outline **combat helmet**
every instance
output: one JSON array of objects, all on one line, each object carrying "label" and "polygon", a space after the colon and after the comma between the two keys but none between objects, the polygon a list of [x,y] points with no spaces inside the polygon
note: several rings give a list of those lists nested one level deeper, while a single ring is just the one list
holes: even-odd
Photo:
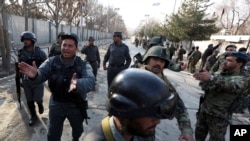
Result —
[{"label": "combat helmet", "polygon": [[58,38],[65,34],[65,32],[60,32],[57,37]]},{"label": "combat helmet", "polygon": [[166,50],[167,49],[161,46],[154,46],[150,48],[146,53],[143,58],[143,62],[145,63],[149,57],[157,57],[162,59],[166,61],[165,65],[169,64],[170,60],[169,56],[169,52]]},{"label": "combat helmet", "polygon": [[151,48],[153,46],[159,46],[157,45],[163,46],[163,37],[161,36],[154,36],[150,41],[148,45],[148,48]]},{"label": "combat helmet", "polygon": [[174,115],[176,104],[179,97],[176,95],[169,93],[169,89],[166,85],[163,80],[162,80],[156,75],[146,70],[141,69],[129,68],[119,73],[112,82],[108,94],[107,109],[110,115],[113,115],[122,118],[131,118],[150,117],[162,119],[172,119]]},{"label": "combat helmet", "polygon": [[24,39],[28,39],[32,41],[34,43],[37,41],[36,37],[34,33],[29,31],[25,31],[21,33],[21,35],[20,39],[22,43]]}]

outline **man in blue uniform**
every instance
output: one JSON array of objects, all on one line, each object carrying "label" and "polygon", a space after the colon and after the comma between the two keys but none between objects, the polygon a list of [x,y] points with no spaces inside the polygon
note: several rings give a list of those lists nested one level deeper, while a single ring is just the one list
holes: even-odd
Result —
[{"label": "man in blue uniform", "polygon": [[[108,87],[110,87],[110,85],[115,76],[121,71],[128,68],[129,67],[131,62],[131,58],[129,53],[129,49],[127,45],[123,43],[122,42],[122,33],[120,32],[114,32],[113,39],[114,43],[110,44],[110,45],[104,57],[103,64],[104,71],[105,70],[107,70],[107,73]],[[106,63],[109,62],[109,64],[107,68]]]},{"label": "man in blue uniform", "polygon": [[85,100],[86,96],[86,93],[94,89],[95,82],[91,67],[88,62],[82,60],[80,57],[76,56],[78,42],[78,38],[76,34],[70,33],[62,36],[62,40],[63,40],[61,48],[62,53],[63,54],[48,58],[37,70],[35,62],[33,62],[32,66],[24,62],[19,63],[19,68],[21,73],[25,74],[29,80],[30,84],[36,85],[44,82],[48,80],[50,90],[52,94],[50,98],[49,109],[49,119],[48,136],[48,141],[60,141],[63,129],[63,124],[66,118],[69,120],[72,130],[73,141],[78,141],[83,131],[83,121],[88,118],[86,114],[86,109],[82,109],[82,104]]},{"label": "man in blue uniform", "polygon": [[[44,51],[39,48],[41,47],[35,46],[35,42],[37,41],[35,34],[31,32],[27,31],[26,31],[21,34],[21,42],[25,43],[24,44],[23,48],[18,51],[18,58],[19,62],[25,62],[28,64],[32,65],[33,60],[37,65],[38,67],[45,61],[47,57]],[[26,75],[22,75],[21,80],[22,78],[22,84],[24,91],[28,107],[31,117],[29,121],[29,125],[31,126],[34,125],[37,120],[37,116],[35,108],[35,101],[37,104],[39,109],[39,113],[42,114],[44,111],[43,103],[44,87],[43,83],[41,83],[38,85],[33,86],[29,84],[28,78]]]}]

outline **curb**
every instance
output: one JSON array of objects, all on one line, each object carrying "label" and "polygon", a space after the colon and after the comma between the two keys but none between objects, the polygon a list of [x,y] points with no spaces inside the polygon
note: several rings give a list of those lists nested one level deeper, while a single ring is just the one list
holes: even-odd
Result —
[{"label": "curb", "polygon": [[15,76],[15,74],[12,74],[5,77],[1,78],[0,77],[0,81],[5,81],[11,79],[13,79]]}]

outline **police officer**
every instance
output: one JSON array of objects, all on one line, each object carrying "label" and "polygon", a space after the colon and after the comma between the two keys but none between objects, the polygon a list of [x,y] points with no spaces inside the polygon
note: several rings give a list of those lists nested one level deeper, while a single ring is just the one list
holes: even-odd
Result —
[{"label": "police officer", "polygon": [[[164,47],[159,46],[155,46],[151,48],[150,48],[145,56],[144,55],[143,61],[144,65],[141,68],[149,71],[153,73],[164,81],[170,92],[174,94],[178,97],[179,97],[179,95],[174,87],[163,73],[163,69],[170,64],[171,60],[169,58],[168,54],[166,54],[165,49]],[[187,110],[181,98],[179,98],[175,112],[175,116],[179,124],[179,128],[181,131],[180,140],[184,139],[188,141],[194,141],[192,134],[193,134],[193,130],[191,126],[191,124]]]},{"label": "police officer", "polygon": [[88,46],[84,46],[82,50],[81,49],[81,53],[85,54],[86,56],[85,60],[87,60],[90,64],[93,70],[93,72],[96,78],[97,74],[98,67],[99,69],[100,67],[100,57],[98,47],[94,45],[94,43],[95,39],[93,37],[89,37],[88,42],[89,40],[89,42]]},{"label": "police officer", "polygon": [[202,81],[201,86],[205,93],[205,97],[204,101],[200,106],[200,111],[198,115],[195,132],[196,141],[204,141],[208,133],[209,133],[211,141],[225,141],[225,136],[234,108],[233,104],[237,98],[247,95],[249,91],[249,87],[248,80],[245,76],[240,70],[246,64],[247,60],[247,55],[243,53],[239,52],[233,52],[228,54],[224,62],[223,69],[221,72],[217,72],[211,75],[208,71],[193,74],[195,79]]},{"label": "police officer", "polygon": [[[32,65],[33,60],[37,65],[38,67],[45,61],[47,57],[44,51],[43,51],[37,46],[35,46],[35,42],[37,41],[36,37],[34,33],[27,31],[23,31],[25,32],[21,33],[21,43],[22,41],[24,45],[23,48],[18,51],[18,56],[19,62],[24,62],[30,65]],[[22,82],[22,84],[24,91],[28,107],[31,117],[29,121],[29,125],[31,126],[34,125],[37,120],[37,116],[35,108],[35,101],[37,104],[39,109],[39,113],[42,114],[44,111],[43,102],[44,88],[43,83],[34,86],[29,84],[28,78],[25,74],[21,76]]]},{"label": "police officer", "polygon": [[[104,71],[105,70],[107,70],[108,88],[110,85],[115,76],[121,71],[129,67],[131,62],[131,58],[129,53],[129,49],[127,45],[123,43],[122,42],[122,33],[120,32],[114,32],[113,39],[114,43],[110,44],[110,45],[104,57],[103,64]],[[109,62],[109,64],[107,68],[106,63]]]},{"label": "police officer", "polygon": [[130,68],[123,71],[117,75],[112,83],[108,93],[107,109],[110,116],[103,119],[100,125],[97,126],[85,135],[83,139],[85,141],[123,141],[127,140],[132,141],[154,141],[153,136],[155,134],[155,130],[156,126],[160,123],[160,119],[173,119],[174,111],[178,97],[177,97],[169,92],[168,88],[162,80],[154,74],[147,71],[140,69]]},{"label": "police officer", "polygon": [[39,84],[44,82],[48,80],[50,90],[52,94],[50,98],[49,107],[49,114],[48,141],[60,141],[63,129],[63,124],[66,118],[69,120],[72,130],[73,141],[77,141],[81,135],[83,131],[83,122],[87,117],[86,113],[86,109],[82,109],[80,106],[86,97],[86,93],[94,89],[95,82],[91,67],[88,62],[82,60],[80,57],[76,56],[78,42],[78,38],[76,34],[71,33],[69,34],[62,35],[63,42],[61,48],[63,54],[55,56],[48,58],[37,70],[35,62],[32,66],[24,62],[19,63],[19,68],[22,73],[26,75],[29,79],[31,84]]},{"label": "police officer", "polygon": [[49,57],[57,55],[61,55],[61,46],[62,40],[61,36],[65,34],[65,32],[60,32],[57,37],[57,42],[52,44],[51,48],[50,46]]}]

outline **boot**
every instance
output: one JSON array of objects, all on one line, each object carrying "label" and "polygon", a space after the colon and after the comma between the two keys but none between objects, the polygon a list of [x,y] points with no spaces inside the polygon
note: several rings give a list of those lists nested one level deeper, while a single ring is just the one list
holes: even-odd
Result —
[{"label": "boot", "polygon": [[34,125],[37,120],[37,114],[36,113],[34,101],[30,101],[29,103],[28,101],[28,106],[31,116],[30,120],[29,121],[29,125],[32,126]]},{"label": "boot", "polygon": [[37,102],[38,107],[39,111],[39,114],[43,114],[44,110],[44,108],[42,102],[41,100],[41,102]]}]

